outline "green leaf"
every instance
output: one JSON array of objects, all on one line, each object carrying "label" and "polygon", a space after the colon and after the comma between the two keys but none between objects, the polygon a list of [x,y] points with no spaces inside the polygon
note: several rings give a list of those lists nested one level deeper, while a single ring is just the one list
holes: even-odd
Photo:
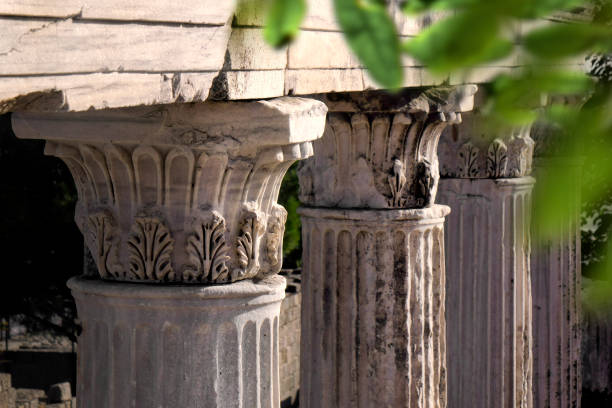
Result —
[{"label": "green leaf", "polygon": [[234,23],[237,19],[242,24],[259,26],[263,25],[265,19],[264,17],[268,10],[269,0],[238,0],[234,16]]},{"label": "green leaf", "polygon": [[271,0],[265,24],[264,33],[265,40],[271,45],[275,47],[281,47],[292,41],[298,33],[301,24],[306,13],[306,5],[305,0]]},{"label": "green leaf", "polygon": [[503,6],[504,14],[519,18],[532,19],[540,17],[544,17],[559,11],[572,9],[574,7],[585,3],[585,0],[506,0],[502,2]]},{"label": "green leaf", "polygon": [[401,64],[401,50],[398,35],[394,24],[387,12],[383,1],[371,0],[334,0],[335,11],[338,22],[344,33],[346,40],[361,62],[368,70],[373,79],[384,87],[391,89],[399,88],[403,81],[403,72]]},{"label": "green leaf", "polygon": [[565,24],[557,23],[545,28],[534,30],[527,34],[524,39],[524,43],[527,50],[538,57],[548,59],[557,59],[585,53],[592,50],[594,46],[603,41],[609,41],[612,36],[612,28],[589,24]]},{"label": "green leaf", "polygon": [[511,124],[527,124],[535,120],[538,115],[537,109],[542,105],[543,97],[548,96],[562,96],[585,95],[592,89],[594,81],[582,73],[569,71],[553,71],[546,68],[532,71],[525,71],[514,76],[502,75],[496,78],[490,87],[491,103],[485,108],[491,115],[501,122]]},{"label": "green leaf", "polygon": [[406,0],[401,6],[403,12],[407,14],[416,14],[421,13],[428,10],[433,7],[438,0]]},{"label": "green leaf", "polygon": [[423,31],[415,38],[404,44],[404,50],[426,65],[433,72],[439,74],[445,74],[455,70],[469,68],[475,65],[505,57],[511,52],[513,47],[512,43],[499,35],[501,21],[494,15],[480,11],[461,12],[461,13],[436,23]]}]

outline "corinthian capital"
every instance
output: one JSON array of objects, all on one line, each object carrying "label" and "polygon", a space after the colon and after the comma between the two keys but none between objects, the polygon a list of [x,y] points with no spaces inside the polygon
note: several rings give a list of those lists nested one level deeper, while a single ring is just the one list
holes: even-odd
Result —
[{"label": "corinthian capital", "polygon": [[95,260],[102,278],[114,280],[197,283],[220,283],[270,275],[281,270],[282,238],[286,213],[276,202],[282,178],[291,164],[312,154],[312,141],[322,135],[326,109],[322,102],[301,98],[281,98],[271,101],[174,105],[81,113],[17,114],[13,115],[13,126],[18,137],[47,139],[46,153],[61,158],[72,172],[79,196],[76,212],[76,221]]},{"label": "corinthian capital", "polygon": [[534,143],[530,136],[531,132],[531,125],[510,127],[499,129],[490,129],[482,123],[486,120],[477,112],[471,112],[464,115],[462,123],[447,128],[441,137],[438,151],[440,160],[440,173],[442,177],[455,178],[483,179],[488,178],[514,178],[527,176],[531,174]]},{"label": "corinthian capital", "polygon": [[439,177],[437,151],[438,139],[447,125],[461,122],[461,112],[472,109],[472,97],[476,90],[475,86],[464,87],[430,89],[426,91],[412,91],[394,95],[377,92],[350,94],[329,94],[324,99],[330,110],[323,138],[315,143],[315,156],[303,164],[299,170],[301,191],[300,200],[310,206],[352,208],[420,208],[428,206],[434,202]]}]

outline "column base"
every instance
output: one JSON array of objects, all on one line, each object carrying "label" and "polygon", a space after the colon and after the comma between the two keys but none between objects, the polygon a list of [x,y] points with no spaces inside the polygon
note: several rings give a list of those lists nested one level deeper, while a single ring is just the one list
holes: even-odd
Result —
[{"label": "column base", "polygon": [[77,397],[79,408],[133,407],[138,408],[165,407],[246,407],[277,408],[279,403],[278,338],[278,320],[286,283],[282,276],[274,276],[257,283],[246,281],[216,286],[149,285],[145,284],[117,283],[81,277],[71,279],[68,284],[76,300],[78,313],[83,329],[78,341]]}]

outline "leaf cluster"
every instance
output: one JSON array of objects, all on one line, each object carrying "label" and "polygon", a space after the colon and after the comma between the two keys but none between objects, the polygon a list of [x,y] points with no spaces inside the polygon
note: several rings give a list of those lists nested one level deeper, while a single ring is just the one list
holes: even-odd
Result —
[{"label": "leaf cluster", "polygon": [[[568,161],[584,163],[582,200],[586,209],[600,208],[612,190],[612,94],[610,82],[612,67],[612,0],[390,0],[331,0],[334,5],[336,18],[349,46],[381,87],[391,90],[400,88],[403,83],[402,57],[408,55],[416,59],[435,76],[444,78],[450,75],[467,75],[475,68],[495,62],[497,66],[511,68],[493,78],[487,87],[488,102],[483,111],[492,126],[526,125],[538,121],[556,130],[555,149],[563,153]],[[534,206],[536,226],[541,239],[551,239],[575,212],[576,192],[566,184],[574,175],[569,165],[551,177],[540,175]],[[268,4],[266,38],[272,45],[281,46],[296,36],[306,12],[305,0],[258,0]],[[417,35],[407,39],[399,35],[392,17],[391,7],[410,16],[444,15]],[[607,222],[601,221],[597,243],[598,277],[612,281],[612,240],[606,240],[612,231]],[[590,71],[585,69],[585,57],[591,61]]]}]

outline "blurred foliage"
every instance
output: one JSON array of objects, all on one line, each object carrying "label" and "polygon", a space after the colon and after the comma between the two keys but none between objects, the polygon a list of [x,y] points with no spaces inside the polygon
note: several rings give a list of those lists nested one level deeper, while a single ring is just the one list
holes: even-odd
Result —
[{"label": "blurred foliage", "polygon": [[301,222],[297,210],[300,204],[298,200],[299,184],[297,174],[297,167],[298,163],[295,163],[289,170],[285,176],[282,183],[279,195],[278,202],[285,207],[288,213],[283,242],[283,268],[297,268],[301,266],[302,249],[301,242]]},{"label": "blurred foliage", "polygon": [[276,47],[280,47],[286,44],[295,38],[299,30],[300,25],[305,15],[306,9],[306,5],[305,0],[293,0],[289,1],[283,0],[271,0],[267,14],[266,23],[264,29],[264,37],[268,43]]},{"label": "blurred foliage", "polygon": [[83,242],[81,235],[73,220],[76,192],[72,178],[66,166],[58,158],[43,156],[44,140],[18,140],[11,131],[10,115],[0,115],[0,205],[0,248],[2,252],[4,281],[0,286],[0,316],[22,316],[22,322],[31,329],[56,332],[74,339],[75,326],[74,319],[76,315],[74,302],[65,283],[70,277],[81,273]]},{"label": "blurred foliage", "polygon": [[391,89],[399,88],[403,80],[403,72],[401,64],[401,55],[400,41],[394,24],[387,11],[385,2],[378,0],[334,0],[336,17],[348,43],[363,64],[367,67],[372,78],[386,88]]}]

